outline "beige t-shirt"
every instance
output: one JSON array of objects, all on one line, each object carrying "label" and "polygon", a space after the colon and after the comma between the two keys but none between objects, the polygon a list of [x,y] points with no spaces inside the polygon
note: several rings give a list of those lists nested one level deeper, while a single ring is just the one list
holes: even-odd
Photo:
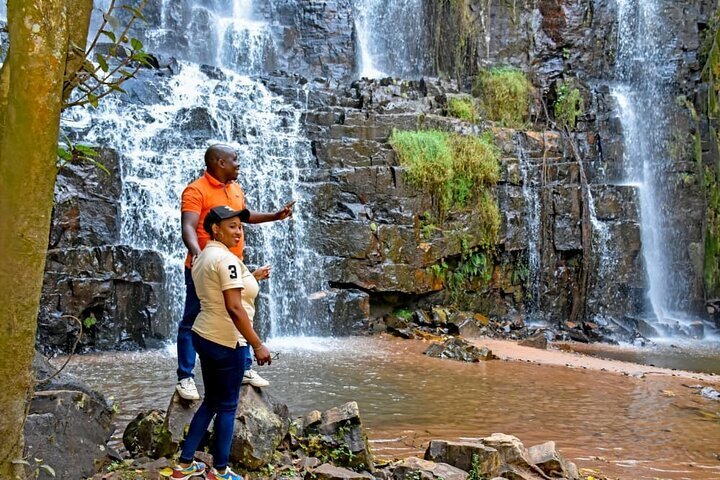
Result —
[{"label": "beige t-shirt", "polygon": [[194,323],[192,330],[208,340],[233,349],[237,345],[244,346],[247,342],[235,326],[225,306],[223,291],[235,288],[241,288],[242,304],[252,323],[255,311],[254,301],[259,291],[258,283],[246,266],[221,242],[211,240],[197,257],[192,268],[192,276],[196,291],[201,304],[201,310]]}]

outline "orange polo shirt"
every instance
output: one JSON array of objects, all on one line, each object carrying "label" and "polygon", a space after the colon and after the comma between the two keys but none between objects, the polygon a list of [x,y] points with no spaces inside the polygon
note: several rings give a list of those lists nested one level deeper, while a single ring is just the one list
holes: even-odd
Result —
[{"label": "orange polo shirt", "polygon": [[[181,212],[193,212],[199,214],[199,221],[196,231],[200,248],[204,249],[211,236],[202,228],[205,217],[211,208],[225,205],[235,210],[241,210],[245,208],[245,199],[242,187],[234,181],[227,184],[222,183],[213,177],[206,171],[202,177],[188,185],[182,194]],[[241,229],[241,238],[237,245],[229,250],[243,261],[244,237],[244,230]],[[185,266],[190,268],[191,256],[189,252],[186,258]]]}]

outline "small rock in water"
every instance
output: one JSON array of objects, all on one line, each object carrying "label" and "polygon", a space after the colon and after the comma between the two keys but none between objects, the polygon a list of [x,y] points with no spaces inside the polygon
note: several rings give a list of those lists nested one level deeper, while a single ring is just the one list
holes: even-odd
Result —
[{"label": "small rock in water", "polygon": [[460,361],[471,362],[478,362],[482,360],[491,360],[496,358],[487,347],[479,348],[460,338],[451,338],[442,343],[434,343],[424,352],[426,355],[441,358],[448,358]]},{"label": "small rock in water", "polygon": [[720,391],[713,389],[715,388],[709,387],[705,387],[700,390],[700,395],[706,398],[714,400],[720,400]]}]

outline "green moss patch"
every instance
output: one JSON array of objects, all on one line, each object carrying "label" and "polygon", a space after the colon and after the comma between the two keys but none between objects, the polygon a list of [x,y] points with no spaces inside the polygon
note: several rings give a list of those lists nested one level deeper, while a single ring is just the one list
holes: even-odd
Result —
[{"label": "green moss patch", "polygon": [[557,91],[557,97],[554,106],[554,113],[556,122],[559,128],[571,130],[575,129],[578,117],[583,116],[585,107],[584,101],[578,88],[574,87],[573,82],[565,81],[560,86]]}]

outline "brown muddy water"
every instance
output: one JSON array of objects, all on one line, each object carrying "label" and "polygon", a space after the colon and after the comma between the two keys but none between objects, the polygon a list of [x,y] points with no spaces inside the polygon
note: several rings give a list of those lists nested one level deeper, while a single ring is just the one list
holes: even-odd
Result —
[{"label": "brown muddy water", "polygon": [[[270,367],[256,367],[272,383],[268,393],[288,404],[293,414],[298,416],[315,409],[322,410],[353,400],[357,401],[375,454],[383,459],[421,455],[430,439],[465,439],[483,437],[497,431],[517,436],[527,446],[553,439],[563,454],[583,468],[594,468],[610,476],[623,479],[720,479],[720,402],[700,397],[689,385],[699,383],[670,377],[637,378],[595,371],[503,361],[471,364],[425,357],[421,353],[427,344],[393,339],[356,337],[339,339],[321,338],[294,338],[270,340],[270,349],[281,354]],[[123,428],[141,409],[166,407],[175,386],[175,360],[171,349],[136,353],[110,353],[75,357],[68,368],[120,404],[115,441],[119,443]]]}]

